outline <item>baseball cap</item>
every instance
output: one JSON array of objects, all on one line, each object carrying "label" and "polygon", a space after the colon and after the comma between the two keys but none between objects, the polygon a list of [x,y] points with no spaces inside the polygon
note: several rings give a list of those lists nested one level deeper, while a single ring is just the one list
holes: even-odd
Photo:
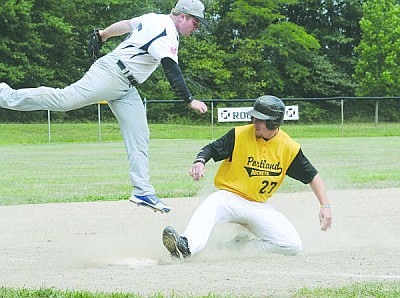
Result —
[{"label": "baseball cap", "polygon": [[205,20],[204,15],[204,5],[201,1],[197,0],[179,0],[176,4],[175,9],[176,9],[186,14],[188,14],[194,17],[199,20],[203,24],[208,26],[208,22]]}]

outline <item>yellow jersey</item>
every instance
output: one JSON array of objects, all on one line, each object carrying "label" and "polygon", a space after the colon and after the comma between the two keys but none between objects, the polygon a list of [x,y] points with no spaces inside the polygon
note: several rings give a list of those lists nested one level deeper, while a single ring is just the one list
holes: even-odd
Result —
[{"label": "yellow jersey", "polygon": [[235,128],[235,140],[232,158],[225,159],[220,166],[215,176],[214,181],[216,187],[225,190],[235,193],[244,198],[251,201],[264,202],[268,200],[281,184],[290,165],[300,150],[300,145],[295,141],[281,129],[278,132],[272,139],[268,140],[261,138],[256,138],[254,126],[251,124]]}]

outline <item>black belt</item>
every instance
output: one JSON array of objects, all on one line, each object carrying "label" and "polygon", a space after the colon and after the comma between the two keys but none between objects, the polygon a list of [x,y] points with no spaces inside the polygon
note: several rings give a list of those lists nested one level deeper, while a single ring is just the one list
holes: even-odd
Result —
[{"label": "black belt", "polygon": [[118,60],[116,64],[118,65],[124,75],[129,81],[131,85],[135,87],[139,85],[139,83],[137,81],[125,66],[121,60]]}]

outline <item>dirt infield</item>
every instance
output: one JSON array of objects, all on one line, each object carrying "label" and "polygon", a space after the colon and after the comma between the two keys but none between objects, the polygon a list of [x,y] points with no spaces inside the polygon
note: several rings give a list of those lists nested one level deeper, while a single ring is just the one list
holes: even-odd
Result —
[{"label": "dirt infield", "polygon": [[0,286],[37,288],[42,287],[53,287],[61,289],[132,292],[144,295],[159,293],[166,295],[177,294],[228,294],[258,296],[288,296],[300,287],[330,287],[365,281],[400,281],[400,188],[391,189],[339,191],[329,192],[334,212],[333,228],[326,233],[319,231],[317,202],[311,192],[274,195],[270,202],[294,223],[303,239],[303,250],[298,256],[286,256],[253,252],[246,253],[221,249],[220,243],[230,240],[242,227],[231,224],[221,224],[215,228],[207,247],[204,251],[185,262],[173,262],[161,244],[161,232],[166,225],[172,225],[179,231],[183,230],[193,211],[200,204],[201,198],[163,199],[173,207],[171,214],[163,215],[142,207],[137,207],[127,201],[8,206],[0,206]]}]

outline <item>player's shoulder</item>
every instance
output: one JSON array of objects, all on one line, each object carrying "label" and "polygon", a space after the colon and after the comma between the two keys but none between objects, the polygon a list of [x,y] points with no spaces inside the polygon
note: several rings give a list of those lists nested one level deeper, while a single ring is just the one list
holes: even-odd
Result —
[{"label": "player's shoulder", "polygon": [[296,141],[287,133],[282,129],[280,128],[277,135],[276,136],[277,141],[283,142],[289,145],[290,145],[295,148],[300,148],[300,144]]},{"label": "player's shoulder", "polygon": [[151,12],[152,13],[147,13],[140,16],[143,19],[151,19],[158,18],[158,16],[162,16],[163,15],[159,14]]},{"label": "player's shoulder", "polygon": [[253,124],[247,124],[243,125],[235,126],[234,129],[238,131],[251,130],[253,128]]},{"label": "player's shoulder", "polygon": [[276,135],[277,139],[288,141],[294,141],[291,136],[287,133],[281,128],[279,128],[278,133]]},{"label": "player's shoulder", "polygon": [[156,25],[160,24],[165,25],[170,19],[168,15],[164,14],[151,13],[147,13],[139,17],[140,18],[142,22],[147,22],[151,23],[156,26]]},{"label": "player's shoulder", "polygon": [[174,33],[176,30],[174,23],[170,17],[168,16],[170,15],[163,14],[149,13],[141,16],[137,19],[138,23],[142,24],[141,25],[142,30],[141,30],[143,34],[155,34],[162,31],[166,30],[167,33]]}]

